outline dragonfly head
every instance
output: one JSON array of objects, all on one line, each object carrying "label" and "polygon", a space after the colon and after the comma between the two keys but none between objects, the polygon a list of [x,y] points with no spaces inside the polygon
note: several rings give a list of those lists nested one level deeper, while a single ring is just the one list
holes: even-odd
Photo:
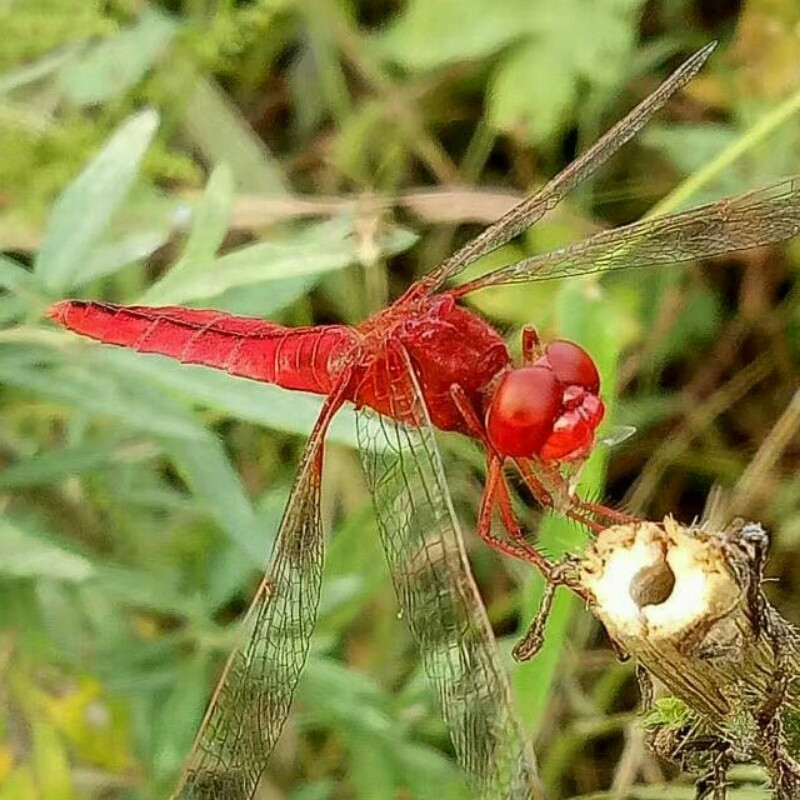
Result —
[{"label": "dragonfly head", "polygon": [[580,460],[588,456],[594,443],[595,432],[606,410],[599,396],[600,380],[598,370],[588,353],[576,344],[565,340],[556,340],[543,347],[540,356],[532,363],[512,369],[503,375],[497,385],[486,410],[486,427],[490,442],[501,456],[537,458],[547,462]]}]

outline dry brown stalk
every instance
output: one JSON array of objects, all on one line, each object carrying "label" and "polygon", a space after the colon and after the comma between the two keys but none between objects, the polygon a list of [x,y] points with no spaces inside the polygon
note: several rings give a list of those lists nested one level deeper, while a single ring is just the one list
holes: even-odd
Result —
[{"label": "dry brown stalk", "polygon": [[[611,526],[600,532],[581,557],[564,560],[554,578],[588,599],[588,607],[604,626],[621,658],[634,658],[642,690],[649,746],[659,755],[700,776],[697,799],[726,800],[726,774],[732,763],[759,762],[766,768],[777,800],[798,800],[800,791],[800,632],[779,614],[762,592],[763,569],[769,540],[761,525],[738,521],[720,532],[703,525],[683,526],[669,516],[661,523],[641,521]],[[528,635],[514,652],[520,659],[530,658],[539,647],[554,585],[548,588],[543,606]]]},{"label": "dry brown stalk", "polygon": [[722,532],[698,526],[684,527],[668,516],[662,523],[646,522],[612,526],[601,533],[576,565],[578,581],[592,596],[591,608],[621,652],[635,659],[644,679],[646,707],[652,708],[653,682],[661,695],[680,700],[678,716],[674,702],[649,715],[650,745],[658,753],[690,771],[702,773],[697,796],[720,800],[726,796],[725,779],[728,767],[735,762],[759,761],[766,767],[778,800],[796,800],[800,795],[800,729],[800,698],[797,678],[800,671],[800,633],[769,604],[760,587],[769,538],[759,524],[738,522]]}]

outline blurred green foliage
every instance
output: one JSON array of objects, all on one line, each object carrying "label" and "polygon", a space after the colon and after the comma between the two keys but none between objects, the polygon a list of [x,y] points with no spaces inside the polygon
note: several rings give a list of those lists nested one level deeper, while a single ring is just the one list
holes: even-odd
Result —
[{"label": "blurred green foliage", "polygon": [[[0,800],[167,796],[272,543],[300,450],[320,404],[314,398],[80,341],[41,320],[46,304],[65,296],[154,303],[191,303],[302,324],[335,320],[356,322],[387,302],[490,217],[492,190],[527,192],[557,170],[664,77],[667,61],[718,37],[723,43],[702,74],[638,140],[551,218],[475,266],[476,272],[638,216],[675,188],[662,211],[738,192],[800,170],[800,8],[773,0],[749,0],[736,7],[690,0],[504,0],[494,3],[367,0],[111,0],[14,0],[0,5],[0,246],[0,656]],[[800,585],[797,435],[783,444],[746,488],[737,484],[800,385],[800,308],[796,243],[704,267],[484,291],[469,301],[507,332],[515,349],[521,323],[584,342],[600,363],[612,422],[638,426],[636,438],[593,459],[584,474],[584,491],[632,503],[642,513],[693,518],[714,483],[729,489],[735,511],[764,521],[774,536],[772,599],[795,621]],[[291,719],[259,795],[304,798],[462,797],[464,787],[409,636],[397,613],[355,454],[352,415],[344,411],[331,431],[323,495],[329,543],[320,622]],[[661,783],[661,771],[630,735],[637,695],[630,667],[617,664],[589,616],[560,594],[544,652],[534,663],[512,666],[517,706],[537,745],[543,775],[555,797],[603,797],[612,783],[638,798],[690,798],[687,785]],[[540,594],[540,581],[470,540],[467,549],[505,653]],[[441,437],[454,500],[468,532],[473,526],[484,467],[478,450],[456,437]],[[517,508],[549,551],[579,548],[584,534],[554,518],[543,521],[521,496]],[[432,186],[448,191],[446,215],[420,202]],[[751,773],[733,798],[765,798]]]}]

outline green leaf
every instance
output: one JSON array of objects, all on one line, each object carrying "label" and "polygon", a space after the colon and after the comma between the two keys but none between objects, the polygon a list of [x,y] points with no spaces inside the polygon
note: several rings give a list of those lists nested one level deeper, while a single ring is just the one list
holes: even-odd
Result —
[{"label": "green leaf", "polygon": [[56,201],[49,220],[42,247],[35,262],[35,272],[45,286],[56,293],[74,286],[82,263],[107,227],[113,216],[127,195],[136,176],[142,159],[155,133],[158,123],[158,114],[150,108],[130,117],[109,140],[103,149]]},{"label": "green leaf", "polygon": [[710,343],[718,335],[724,319],[724,311],[717,293],[698,289],[688,295],[686,303],[666,333],[659,338],[648,354],[648,359],[643,369],[663,368],[672,360]]},{"label": "green leaf", "polygon": [[330,778],[317,780],[310,783],[306,783],[291,791],[286,800],[329,800],[335,796],[336,782]]},{"label": "green leaf", "polygon": [[60,88],[71,102],[83,106],[117,98],[141,80],[144,75],[163,54],[177,29],[177,25],[165,15],[146,5],[138,23],[91,47],[84,53],[70,61],[59,73]]},{"label": "green leaf", "polygon": [[165,276],[148,290],[139,301],[145,304],[161,304],[169,301],[172,292],[173,302],[181,302],[181,288],[189,285],[215,262],[216,252],[224,241],[230,221],[233,197],[233,183],[231,171],[226,165],[220,165],[212,172],[203,195],[194,210],[191,230],[181,257]]},{"label": "green leaf", "polygon": [[29,313],[30,306],[21,296],[7,294],[0,296],[0,328],[10,327],[14,323],[19,321]]},{"label": "green leaf", "polygon": [[432,800],[457,800],[469,796],[469,791],[466,785],[463,772],[457,763],[444,757],[441,752],[431,747],[422,747],[407,741],[397,755],[405,781],[411,790],[411,797],[426,797]]},{"label": "green leaf", "polygon": [[[639,19],[646,0],[607,0],[601,3],[594,0],[572,0],[558,5],[551,3],[544,5],[550,13],[550,24],[539,29],[546,41],[557,42],[560,46],[561,57],[565,63],[574,64],[575,71],[591,86],[615,90],[626,75],[639,37]],[[582,38],[580,47],[575,46],[574,37],[577,32],[587,32]]]},{"label": "green leaf", "polygon": [[267,193],[273,196],[289,195],[280,168],[260,137],[256,135],[240,111],[212,80],[198,75],[185,109],[187,133],[196,143],[208,161],[215,164],[226,163],[231,167],[236,186],[241,191]]},{"label": "green leaf", "polygon": [[196,262],[214,257],[225,239],[230,223],[234,192],[233,177],[230,167],[225,163],[214,168],[208,180],[205,191],[201,200],[194,209],[192,227],[180,261],[170,271],[171,275],[179,273]]},{"label": "green leaf", "polygon": [[207,304],[213,308],[244,316],[258,316],[269,318],[307,294],[320,280],[321,276],[311,275],[264,282],[229,289],[219,295],[208,299]]},{"label": "green leaf", "polygon": [[117,448],[124,449],[124,441],[106,438],[92,440],[88,443],[57,449],[53,449],[18,459],[0,471],[0,492],[13,488],[47,485],[62,480],[69,475],[76,475],[102,469],[118,458]]},{"label": "green leaf", "polygon": [[34,720],[32,724],[32,756],[35,772],[36,780],[42,800],[70,800],[74,797],[71,784],[70,766],[65,747],[56,730],[53,726],[41,720]]},{"label": "green leaf", "polygon": [[208,680],[205,661],[201,658],[195,658],[185,664],[176,678],[166,699],[155,711],[150,720],[154,745],[154,754],[152,766],[156,776],[171,784],[176,779],[186,754],[191,746],[196,731],[201,721],[207,701]]},{"label": "green leaf", "polygon": [[[527,20],[530,37],[525,44],[502,61],[488,89],[488,114],[491,125],[527,141],[539,143],[549,140],[574,115],[580,84],[607,92],[618,85],[626,74],[635,45],[637,19],[642,0],[625,0],[607,3],[596,0],[564,0],[558,3],[539,0],[532,4]],[[575,47],[575,36],[580,35],[581,47]]]},{"label": "green leaf", "polygon": [[[140,354],[120,349],[96,348],[92,355],[97,372],[109,369],[122,372],[138,385],[147,382],[167,389],[173,393],[236,418],[246,420],[287,432],[308,436],[321,408],[322,398],[303,392],[286,390],[279,387],[228,375],[223,372],[203,367],[179,364],[164,357]],[[329,440],[357,447],[354,412],[346,406],[334,418],[328,436]],[[374,434],[379,434],[379,428],[376,423]]]},{"label": "green leaf", "polygon": [[[684,123],[680,125],[662,125],[650,127],[643,131],[639,138],[639,144],[663,152],[682,174],[692,174],[713,161],[720,153],[733,146],[741,138],[741,133],[726,125],[715,123],[691,124]],[[721,197],[738,194],[753,187],[752,167],[746,162],[732,165],[692,196],[691,201],[683,204],[686,208],[717,200]]]},{"label": "green leaf", "polygon": [[[173,270],[145,293],[140,302],[151,305],[170,304],[201,300],[218,295],[233,287],[293,277],[315,275],[343,268],[360,260],[360,243],[354,233],[351,217],[347,216],[341,218],[312,225],[300,234],[279,242],[263,242],[239,249],[218,259],[206,258],[193,262],[181,262],[180,271],[173,276]],[[414,234],[400,227],[393,227],[382,239],[379,245],[382,252],[392,254],[408,248],[417,240]]]},{"label": "green leaf", "polygon": [[263,565],[266,561],[268,549],[264,534],[259,528],[255,514],[238,476],[227,457],[221,444],[215,437],[209,435],[201,441],[175,440],[166,442],[165,449],[171,456],[184,479],[194,494],[235,544],[252,559],[254,565]]},{"label": "green leaf", "polygon": [[410,0],[405,10],[386,31],[375,39],[376,48],[384,57],[414,70],[427,70],[441,67],[455,62],[486,57],[525,35],[525,19],[530,15],[532,4],[526,0],[496,0],[492,2],[475,2],[471,0]]},{"label": "green leaf", "polygon": [[34,276],[19,263],[5,256],[0,254],[0,287],[29,300],[38,300],[41,294],[41,290]]},{"label": "green leaf", "polygon": [[108,364],[102,373],[92,368],[91,363],[75,360],[43,369],[10,359],[0,360],[0,381],[38,394],[68,405],[92,416],[100,415],[148,433],[174,437],[201,438],[206,435],[204,429],[196,423],[188,412],[146,384],[139,384],[127,376],[113,372],[113,364]]},{"label": "green leaf", "polygon": [[355,800],[394,800],[398,795],[398,788],[394,774],[393,753],[384,741],[370,732],[356,729],[348,726],[344,732],[348,753],[348,763]]},{"label": "green leaf", "polygon": [[91,563],[84,558],[43,540],[36,534],[4,519],[0,519],[0,574],[18,578],[47,578],[70,581],[82,581],[91,576],[93,571]]},{"label": "green leaf", "polygon": [[[204,194],[194,210],[192,227],[182,256],[165,277],[145,294],[141,301],[149,303],[159,302],[159,296],[168,297],[172,287],[180,295],[180,287],[191,283],[193,272],[206,270],[215,263],[215,255],[225,238],[230,221],[233,198],[233,177],[229,167],[225,164],[216,167],[210,177]],[[300,297],[310,289],[319,278],[315,275],[301,275],[284,279],[277,279],[241,286],[234,286],[203,300],[207,305],[234,313],[253,316],[269,316]]]},{"label": "green leaf", "polygon": [[548,140],[570,119],[577,92],[576,76],[568,69],[553,69],[553,54],[537,40],[518,48],[508,57],[499,66],[489,86],[487,115],[489,123],[498,130],[512,134],[520,140],[538,143]]},{"label": "green leaf", "polygon": [[441,68],[456,62],[486,58],[507,49],[518,42],[521,46],[499,57],[495,74],[488,87],[486,100],[489,121],[496,128],[530,142],[546,141],[573,115],[581,82],[607,91],[618,84],[625,73],[635,45],[638,14],[644,0],[560,0],[497,0],[491,3],[476,3],[471,0],[443,0],[433,3],[426,0],[411,0],[405,11],[387,31],[376,39],[376,47],[385,57],[414,70]]},{"label": "green leaf", "polygon": [[0,94],[7,94],[19,89],[39,82],[48,77],[55,72],[74,57],[76,48],[72,46],[64,49],[54,54],[48,54],[37,60],[5,73],[0,78]]},{"label": "green leaf", "polygon": [[131,233],[107,244],[98,244],[87,254],[85,259],[76,269],[71,278],[73,287],[113,273],[132,262],[146,258],[167,242],[171,232],[171,224],[165,219],[163,224],[160,228]]},{"label": "green leaf", "polygon": [[190,617],[197,613],[197,601],[180,594],[177,585],[177,578],[169,574],[165,575],[163,570],[156,573],[116,566],[106,566],[100,565],[95,567],[93,583],[103,594],[126,605],[163,614]]}]

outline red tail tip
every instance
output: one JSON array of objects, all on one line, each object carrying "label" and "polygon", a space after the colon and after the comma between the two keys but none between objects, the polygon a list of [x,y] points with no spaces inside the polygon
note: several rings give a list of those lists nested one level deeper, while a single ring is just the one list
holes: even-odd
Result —
[{"label": "red tail tip", "polygon": [[72,302],[68,300],[64,300],[53,304],[46,310],[46,317],[61,325],[65,324],[66,316]]}]

